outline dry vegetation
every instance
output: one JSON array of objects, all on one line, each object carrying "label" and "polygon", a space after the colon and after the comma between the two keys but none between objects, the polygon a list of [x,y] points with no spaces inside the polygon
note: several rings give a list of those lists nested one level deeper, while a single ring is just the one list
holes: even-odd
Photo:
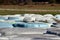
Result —
[{"label": "dry vegetation", "polygon": [[60,4],[55,4],[55,6],[51,6],[51,4],[47,5],[49,4],[45,5],[25,5],[21,6],[17,5],[0,5],[0,8],[9,9],[38,9],[41,10],[39,9],[44,10],[60,10]]},{"label": "dry vegetation", "polygon": [[[0,5],[0,9],[24,9],[22,10],[26,9],[30,10],[31,9],[44,10],[60,10],[60,4],[56,4],[53,6],[50,5],[52,4],[47,5],[49,4],[45,5],[22,5],[24,6],[16,5]],[[32,11],[34,12],[28,11],[29,12],[25,11],[13,11],[3,10],[5,11],[0,10],[0,14],[2,15],[9,14],[19,14],[23,13],[21,14],[25,13],[29,13],[42,14],[48,14],[49,13],[55,15],[56,14],[60,14],[60,12],[56,11],[58,12],[53,11],[55,12],[38,12]]]}]

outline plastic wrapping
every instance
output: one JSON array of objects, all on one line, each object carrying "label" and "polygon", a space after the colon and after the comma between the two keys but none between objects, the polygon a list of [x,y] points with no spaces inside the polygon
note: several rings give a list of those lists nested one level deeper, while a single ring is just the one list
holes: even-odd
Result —
[{"label": "plastic wrapping", "polygon": [[0,28],[13,28],[13,27],[11,23],[4,22],[0,22]]}]

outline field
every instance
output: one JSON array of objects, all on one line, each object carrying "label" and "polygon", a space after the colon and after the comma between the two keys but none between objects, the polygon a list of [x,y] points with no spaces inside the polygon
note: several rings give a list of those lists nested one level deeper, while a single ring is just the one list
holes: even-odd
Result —
[{"label": "field", "polygon": [[56,4],[53,6],[52,7],[50,3],[49,5],[47,4],[45,5],[21,5],[23,6],[17,5],[0,5],[0,13],[1,15],[10,14],[20,14],[29,13],[42,14],[50,14],[48,13],[55,15],[56,14],[60,14],[60,4]]},{"label": "field", "polygon": [[22,5],[24,6],[16,5],[0,5],[0,8],[9,9],[36,9],[47,10],[60,10],[60,4],[55,4],[55,6],[51,6],[51,4],[47,4],[45,5]]}]

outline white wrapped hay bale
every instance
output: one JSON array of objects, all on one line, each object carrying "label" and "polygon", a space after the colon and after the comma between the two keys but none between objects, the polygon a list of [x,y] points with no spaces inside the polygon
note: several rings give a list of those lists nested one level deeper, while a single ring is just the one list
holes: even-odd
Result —
[{"label": "white wrapped hay bale", "polygon": [[42,21],[43,20],[43,16],[41,15],[35,15],[32,17],[35,17],[35,21]]},{"label": "white wrapped hay bale", "polygon": [[54,21],[54,16],[50,14],[45,14],[47,15],[44,15],[45,20],[49,23],[56,23],[55,19]]},{"label": "white wrapped hay bale", "polygon": [[30,22],[35,21],[35,17],[25,17],[23,20],[23,21],[28,22]]},{"label": "white wrapped hay bale", "polygon": [[36,14],[24,14],[24,17],[31,17],[35,15]]},{"label": "white wrapped hay bale", "polygon": [[46,20],[51,19],[55,18],[54,17],[54,16],[50,14],[48,14],[44,15],[44,16]]},{"label": "white wrapped hay bale", "polygon": [[55,15],[55,19],[56,21],[60,21],[60,15],[58,14],[59,15]]},{"label": "white wrapped hay bale", "polygon": [[55,17],[51,14],[45,14],[44,17],[48,17],[53,18]]},{"label": "white wrapped hay bale", "polygon": [[50,23],[58,23],[53,19],[49,19],[48,17],[47,22]]},{"label": "white wrapped hay bale", "polygon": [[24,14],[24,17],[29,17],[31,15],[29,14]]}]

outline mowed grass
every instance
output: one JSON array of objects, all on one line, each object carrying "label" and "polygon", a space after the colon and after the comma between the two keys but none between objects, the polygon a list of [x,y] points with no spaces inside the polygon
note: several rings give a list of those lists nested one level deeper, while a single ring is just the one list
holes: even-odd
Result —
[{"label": "mowed grass", "polygon": [[56,4],[53,6],[50,5],[52,4],[47,4],[45,5],[22,5],[24,6],[16,5],[0,5],[0,8],[7,9],[33,9],[44,10],[60,10],[60,4]]},{"label": "mowed grass", "polygon": [[41,15],[48,14],[54,14],[52,15],[60,14],[60,12],[37,12],[25,11],[10,11],[6,10],[2,11],[0,9],[0,15],[8,15],[19,14],[43,14]]}]

